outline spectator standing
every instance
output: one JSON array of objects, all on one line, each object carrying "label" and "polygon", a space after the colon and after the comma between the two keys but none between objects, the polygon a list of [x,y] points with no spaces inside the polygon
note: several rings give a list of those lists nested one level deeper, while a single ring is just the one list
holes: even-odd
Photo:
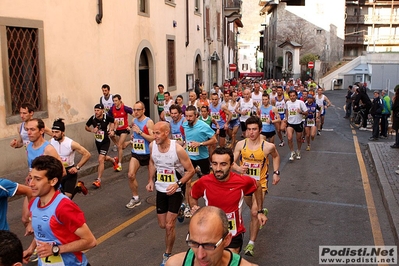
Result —
[{"label": "spectator standing", "polygon": [[349,84],[347,93],[345,97],[346,98],[346,102],[345,109],[346,113],[344,117],[345,118],[350,118],[351,114],[352,106],[352,97],[353,91],[352,93],[353,86]]},{"label": "spectator standing", "polygon": [[394,129],[396,133],[395,142],[394,144],[389,147],[394,148],[399,148],[399,88],[398,84],[395,88],[395,94],[393,97],[392,102],[393,100],[392,111],[392,129]]},{"label": "spectator standing", "polygon": [[388,120],[391,114],[392,110],[392,101],[385,90],[384,89],[381,93],[383,106],[381,122],[381,126],[380,137],[383,138],[387,138],[388,130]]},{"label": "spectator standing", "polygon": [[372,114],[373,120],[373,128],[372,135],[369,139],[369,140],[374,141],[378,140],[379,134],[379,125],[382,115],[383,105],[382,101],[380,97],[380,92],[378,91],[374,91],[374,97],[372,103],[372,105],[370,111],[371,116]]}]

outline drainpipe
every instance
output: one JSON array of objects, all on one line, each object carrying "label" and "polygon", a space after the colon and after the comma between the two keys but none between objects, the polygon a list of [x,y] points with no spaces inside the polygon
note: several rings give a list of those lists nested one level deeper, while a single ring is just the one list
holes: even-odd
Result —
[{"label": "drainpipe", "polygon": [[189,0],[186,0],[186,41],[185,46],[187,47],[189,44]]},{"label": "drainpipe", "polygon": [[96,15],[96,19],[95,17],[97,23],[100,24],[102,22],[103,14],[103,9],[102,0],[98,0],[98,14]]}]

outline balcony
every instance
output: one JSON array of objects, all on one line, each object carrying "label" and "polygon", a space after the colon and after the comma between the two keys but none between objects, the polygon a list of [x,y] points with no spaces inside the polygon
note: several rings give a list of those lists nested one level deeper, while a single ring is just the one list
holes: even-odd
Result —
[{"label": "balcony", "polygon": [[364,24],[399,24],[399,16],[392,16],[388,15],[384,16],[380,15],[364,15]]},{"label": "balcony", "polygon": [[346,36],[344,41],[344,45],[364,45],[364,43],[365,39],[363,35],[359,36],[355,36],[351,35],[353,36]]},{"label": "balcony", "polygon": [[347,15],[345,23],[348,24],[364,24],[364,19],[365,21],[364,15]]},{"label": "balcony", "polygon": [[241,19],[241,5],[242,1],[240,0],[223,0],[225,1],[224,10],[225,17],[228,18],[228,22],[232,22],[236,20],[237,19]]},{"label": "balcony", "polygon": [[373,37],[372,35],[364,35],[364,44],[369,45],[375,45],[379,46],[388,45],[399,45],[399,36],[391,35],[377,35]]}]

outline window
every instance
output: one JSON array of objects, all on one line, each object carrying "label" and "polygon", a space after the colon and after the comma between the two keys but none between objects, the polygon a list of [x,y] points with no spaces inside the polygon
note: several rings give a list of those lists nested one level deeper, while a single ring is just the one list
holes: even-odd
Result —
[{"label": "window", "polygon": [[39,118],[48,118],[47,109],[46,85],[45,70],[43,28],[43,22],[39,21],[8,18],[4,18],[0,17],[0,39],[5,40],[4,42],[0,42],[0,49],[5,52],[3,55],[2,64],[4,76],[4,89],[6,116],[6,124],[20,123],[19,112],[19,108],[22,103],[27,102],[31,103],[35,108],[35,115]]},{"label": "window", "polygon": [[171,6],[175,7],[176,5],[175,0],[165,0],[165,3]]},{"label": "window", "polygon": [[316,32],[316,34],[320,35],[321,33],[322,35],[322,29],[317,29]]},{"label": "window", "polygon": [[205,13],[206,25],[205,23],[206,27],[206,39],[208,39],[209,41],[210,37],[210,11],[209,7],[206,7],[206,15]]},{"label": "window", "polygon": [[172,90],[169,88],[172,87],[176,86],[176,69],[175,50],[175,41],[172,39],[168,39],[167,42],[167,53],[168,73],[168,90]]},{"label": "window", "polygon": [[217,11],[216,13],[217,21],[217,39],[220,40],[221,38],[220,39],[221,35],[221,13]]},{"label": "window", "polygon": [[150,0],[138,0],[138,10],[140,15],[148,16],[149,14],[149,5],[148,1]]},{"label": "window", "polygon": [[248,69],[248,64],[242,64],[242,71],[247,71]]}]

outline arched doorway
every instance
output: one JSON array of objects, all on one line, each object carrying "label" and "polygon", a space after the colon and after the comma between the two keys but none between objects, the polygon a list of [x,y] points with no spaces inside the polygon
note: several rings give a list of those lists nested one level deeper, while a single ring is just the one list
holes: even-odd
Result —
[{"label": "arched doorway", "polygon": [[203,78],[202,71],[203,73],[202,68],[201,57],[198,53],[195,60],[195,68],[194,70],[195,80],[198,79],[202,82],[203,82]]},{"label": "arched doorway", "polygon": [[149,117],[151,117],[151,106],[152,108],[150,93],[150,67],[148,55],[149,56],[150,54],[147,48],[143,49],[140,55],[139,62],[139,100],[143,102],[145,106],[145,115]]}]

